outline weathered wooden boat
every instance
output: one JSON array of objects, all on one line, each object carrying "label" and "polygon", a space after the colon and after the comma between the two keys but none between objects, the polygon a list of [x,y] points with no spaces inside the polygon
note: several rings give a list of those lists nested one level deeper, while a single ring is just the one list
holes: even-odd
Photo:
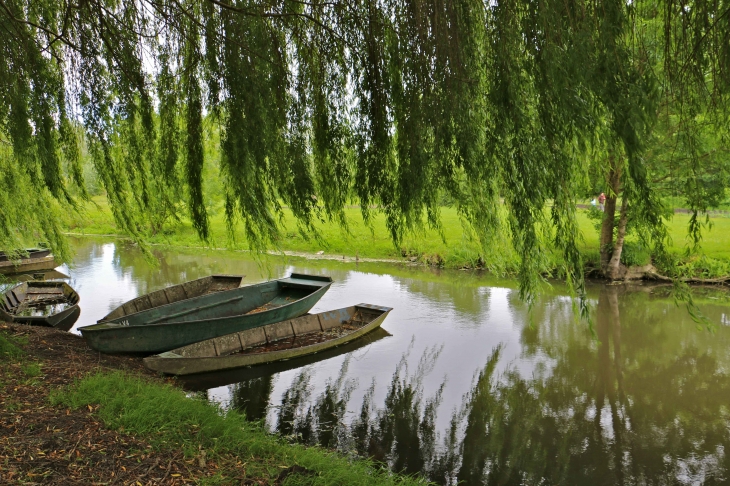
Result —
[{"label": "weathered wooden boat", "polygon": [[300,317],[210,339],[145,358],[143,363],[149,369],[172,375],[184,375],[231,369],[286,360],[319,352],[350,342],[379,327],[392,308],[360,304],[355,306]]},{"label": "weathered wooden boat", "polygon": [[207,372],[188,375],[179,375],[179,382],[186,391],[200,391],[273,375],[331,359],[349,353],[354,352],[382,339],[393,336],[381,327],[376,327],[374,330],[350,342],[315,353],[258,366],[250,366],[225,370]]},{"label": "weathered wooden boat", "polygon": [[[164,312],[170,314],[181,311],[187,308],[196,309],[196,302],[190,300],[210,294],[235,289],[241,287],[245,275],[212,275],[151,292],[128,301],[122,304],[103,317],[99,322],[123,320],[127,316],[165,306]],[[174,305],[180,302],[188,300],[185,305]]]},{"label": "weathered wooden boat", "polygon": [[14,255],[10,255],[4,251],[0,251],[0,274],[9,274],[30,272],[44,270],[53,269],[61,264],[55,260],[55,258],[49,249],[36,249],[34,248],[25,250],[27,254]]},{"label": "weathered wooden boat", "polygon": [[64,282],[42,281],[28,281],[15,286],[5,292],[0,299],[0,320],[25,324],[58,328],[64,330],[70,329],[79,317],[80,313],[79,303],[80,299],[76,291]]},{"label": "weathered wooden boat", "polygon": [[81,333],[92,348],[105,353],[158,353],[204,340],[297,317],[309,311],[331,286],[332,280],[328,277],[294,274],[290,277],[214,293],[159,306],[107,320],[100,320],[97,324],[80,328]]}]

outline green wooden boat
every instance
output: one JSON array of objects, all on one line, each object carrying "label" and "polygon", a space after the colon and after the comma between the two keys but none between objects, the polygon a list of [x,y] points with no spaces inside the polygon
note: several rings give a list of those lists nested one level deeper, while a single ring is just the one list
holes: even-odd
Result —
[{"label": "green wooden boat", "polygon": [[44,281],[28,281],[15,286],[4,292],[0,298],[0,320],[37,326],[54,327],[67,331],[72,327],[80,315],[79,302],[80,298],[76,291],[64,282]]},{"label": "green wooden boat", "polygon": [[209,372],[270,363],[309,355],[348,343],[379,327],[392,308],[360,304],[355,306],[300,317],[210,339],[145,358],[144,363],[148,369],[174,375],[184,375]]},{"label": "green wooden boat", "polygon": [[333,281],[328,277],[293,274],[286,278],[215,293],[156,307],[80,328],[81,333],[92,348],[105,353],[158,353],[204,340],[297,317],[309,311],[329,288]]},{"label": "green wooden boat", "polygon": [[[212,275],[158,290],[138,297],[124,303],[99,320],[99,322],[120,322],[132,314],[137,314],[136,318],[145,319],[154,314],[153,320],[161,315],[172,314],[187,309],[192,309],[191,315],[195,315],[198,305],[195,300],[189,300],[215,293],[235,289],[241,287],[245,275]],[[160,309],[159,314],[151,310],[165,306],[164,309]],[[182,301],[189,301],[184,304],[178,305],[167,305],[178,303]],[[145,314],[138,314],[145,311],[150,311]]]}]

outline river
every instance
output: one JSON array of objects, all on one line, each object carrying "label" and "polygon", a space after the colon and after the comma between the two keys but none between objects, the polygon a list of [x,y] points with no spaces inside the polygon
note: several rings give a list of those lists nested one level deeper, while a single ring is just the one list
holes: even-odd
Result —
[{"label": "river", "polygon": [[576,321],[571,299],[560,283],[547,284],[531,310],[519,300],[515,281],[495,279],[477,272],[449,271],[385,264],[271,258],[262,263],[243,252],[154,248],[159,265],[150,265],[136,246],[113,239],[73,238],[74,262],[63,269],[81,297],[81,317],[72,330],[93,323],[123,301],[159,288],[214,273],[245,274],[250,284],[296,272],[329,275],[335,283],[311,312],[363,303],[394,307],[379,332],[349,346],[310,360],[242,370],[186,382],[188,389],[228,409],[240,410],[253,420],[263,420],[270,429],[297,441],[339,449],[346,453],[372,457],[396,471],[421,474],[440,484],[728,484],[730,475],[730,389],[730,302],[727,293],[714,289],[695,289],[695,304],[712,325],[711,331],[693,321],[683,306],[674,304],[669,286],[589,284],[592,325]]}]

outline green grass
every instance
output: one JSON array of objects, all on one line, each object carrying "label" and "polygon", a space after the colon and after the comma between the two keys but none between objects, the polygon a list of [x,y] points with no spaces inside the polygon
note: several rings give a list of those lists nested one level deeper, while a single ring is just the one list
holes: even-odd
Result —
[{"label": "green grass", "polygon": [[[438,231],[428,229],[406,236],[400,249],[393,246],[382,214],[374,215],[371,228],[363,222],[359,208],[352,207],[345,210],[348,220],[349,234],[334,223],[318,222],[316,226],[322,238],[318,240],[301,235],[291,214],[285,210],[283,232],[277,250],[312,253],[322,251],[331,255],[380,259],[400,259],[404,257],[449,268],[475,267],[483,265],[496,274],[510,273],[516,268],[517,258],[506,238],[498,238],[485,255],[478,244],[464,229],[455,209],[446,207],[441,210],[443,239]],[[705,228],[699,252],[690,259],[704,258],[703,262],[716,267],[715,260],[730,262],[730,216],[713,215],[711,227]],[[96,197],[82,215],[70,217],[66,224],[70,232],[100,235],[118,233],[104,197]],[[202,245],[190,223],[184,220],[164,232],[149,236],[149,242],[156,244],[197,247]],[[578,210],[578,223],[583,237],[579,247],[589,262],[598,260],[599,234],[586,210]],[[683,257],[691,245],[687,237],[689,214],[675,214],[666,224],[671,241],[670,252]],[[211,212],[211,247],[225,247],[233,249],[248,249],[247,242],[242,238],[233,244],[228,240],[223,212],[214,208]],[[629,248],[627,263],[641,263],[646,257],[630,236],[627,240]],[[549,255],[552,264],[558,261],[554,255]]]},{"label": "green grass", "polygon": [[[282,468],[298,465],[316,473],[311,475],[290,475],[284,483],[288,485],[309,484],[343,485],[400,484],[424,484],[420,479],[395,475],[375,467],[369,461],[352,459],[317,447],[306,447],[289,443],[268,433],[262,425],[249,422],[238,412],[225,413],[217,407],[203,400],[187,397],[184,392],[170,385],[162,384],[121,372],[107,372],[88,376],[75,384],[52,395],[51,402],[76,409],[90,405],[98,405],[96,412],[105,425],[113,429],[121,429],[147,441],[155,448],[182,450],[189,457],[197,456],[202,448],[209,458],[232,456],[245,463],[248,474],[260,477],[276,477]],[[225,471],[216,479],[226,483]]]},{"label": "green grass", "polygon": [[41,371],[41,363],[35,362],[26,362],[21,364],[21,369],[26,376],[30,378],[34,378],[40,376],[42,372]]},{"label": "green grass", "polygon": [[20,358],[23,354],[23,350],[19,346],[23,344],[18,340],[11,337],[4,333],[0,333],[0,361],[10,360],[14,360]]}]

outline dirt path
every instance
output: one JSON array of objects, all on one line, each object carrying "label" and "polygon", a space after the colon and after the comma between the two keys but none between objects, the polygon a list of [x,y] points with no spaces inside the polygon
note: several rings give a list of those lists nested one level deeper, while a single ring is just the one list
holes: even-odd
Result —
[{"label": "dirt path", "polygon": [[[88,348],[81,337],[53,329],[0,323],[0,332],[27,342],[23,347],[26,353],[19,361],[0,361],[0,484],[87,485],[102,484],[167,485],[190,484],[215,473],[219,466],[213,461],[186,460],[178,451],[155,452],[150,445],[121,431],[109,430],[95,418],[93,406],[78,411],[50,405],[48,398],[50,392],[88,374],[102,370],[120,369],[150,375],[139,358],[122,356],[106,356]],[[230,478],[238,484],[259,484],[256,480],[237,478]],[[40,369],[32,367],[34,362],[41,363]]]}]

